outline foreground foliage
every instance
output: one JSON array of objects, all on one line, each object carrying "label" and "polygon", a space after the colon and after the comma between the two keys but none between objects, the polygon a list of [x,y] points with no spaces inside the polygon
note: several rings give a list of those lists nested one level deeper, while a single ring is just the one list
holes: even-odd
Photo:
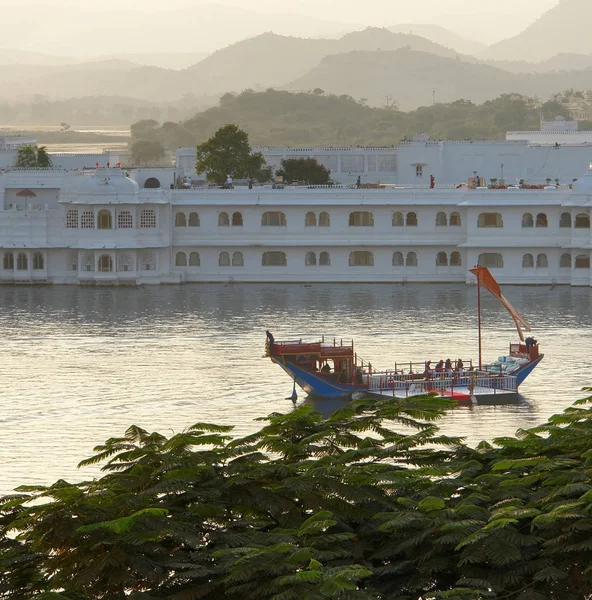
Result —
[{"label": "foreground foliage", "polygon": [[473,448],[439,433],[434,423],[451,404],[445,400],[427,397],[405,402],[376,403],[367,400],[335,412],[327,419],[303,405],[287,415],[271,414],[257,433],[235,440],[230,427],[199,423],[170,438],[131,426],[123,437],[109,439],[81,466],[102,463],[105,476],[75,485],[61,480],[49,487],[25,487],[0,500],[0,598],[14,600],[175,599],[224,598],[232,600],[361,599],[409,600],[486,598],[532,600],[583,600],[592,593],[592,396],[538,427]]}]

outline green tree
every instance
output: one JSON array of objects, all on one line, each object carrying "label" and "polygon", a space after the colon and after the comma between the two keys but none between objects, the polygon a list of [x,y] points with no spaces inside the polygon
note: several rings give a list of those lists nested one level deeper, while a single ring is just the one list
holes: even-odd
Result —
[{"label": "green tree", "polygon": [[284,177],[287,183],[291,184],[297,182],[314,185],[330,184],[330,176],[331,172],[313,158],[290,158],[281,161],[281,169],[276,172],[276,175]]},{"label": "green tree", "polygon": [[146,140],[144,141],[136,141],[131,145],[132,159],[135,164],[142,164],[147,165],[149,162],[156,161],[165,156],[165,150],[161,143],[157,141],[150,141]]},{"label": "green tree", "polygon": [[15,166],[19,168],[48,168],[52,166],[52,162],[47,151],[47,147],[45,146],[24,145],[17,149],[17,158]]},{"label": "green tree", "polygon": [[[266,162],[261,153],[253,153],[249,144],[248,134],[234,124],[227,124],[219,129],[209,140],[197,146],[196,172],[201,173],[206,173],[207,180],[220,184],[225,182],[228,175],[237,178],[253,177],[260,173]],[[246,95],[246,91],[241,95]]]}]

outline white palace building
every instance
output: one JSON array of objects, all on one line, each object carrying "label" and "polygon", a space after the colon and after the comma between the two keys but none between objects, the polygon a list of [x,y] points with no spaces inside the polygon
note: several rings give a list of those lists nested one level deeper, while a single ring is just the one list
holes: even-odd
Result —
[{"label": "white palace building", "polygon": [[287,187],[281,190],[270,187],[222,189],[169,189],[180,173],[174,169],[133,169],[128,177],[118,168],[99,168],[90,172],[8,170],[0,175],[0,279],[1,283],[27,283],[131,285],[207,282],[471,282],[468,270],[478,263],[489,267],[500,282],[508,284],[561,284],[577,286],[592,286],[591,251],[592,170],[572,186],[546,190],[386,187],[379,189]]}]

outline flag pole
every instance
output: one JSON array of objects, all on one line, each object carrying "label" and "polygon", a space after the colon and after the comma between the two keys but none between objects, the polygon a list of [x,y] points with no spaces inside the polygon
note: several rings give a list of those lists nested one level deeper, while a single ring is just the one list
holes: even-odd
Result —
[{"label": "flag pole", "polygon": [[480,272],[477,278],[477,298],[478,320],[478,342],[479,364],[479,370],[483,369],[482,368],[482,343],[481,320],[481,296],[480,291],[481,285],[481,277]]}]

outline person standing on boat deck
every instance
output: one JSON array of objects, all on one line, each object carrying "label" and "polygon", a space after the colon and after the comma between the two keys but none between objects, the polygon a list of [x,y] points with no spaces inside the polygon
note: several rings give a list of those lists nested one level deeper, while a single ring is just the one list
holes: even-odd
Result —
[{"label": "person standing on boat deck", "polygon": [[361,186],[361,177],[359,174],[356,181],[356,187],[358,190]]},{"label": "person standing on boat deck", "polygon": [[435,370],[438,375],[440,375],[443,373],[444,369],[444,361],[442,360],[440,360],[436,366]]},{"label": "person standing on boat deck", "polygon": [[251,190],[253,189],[253,180],[250,176],[248,179],[248,189]]},{"label": "person standing on boat deck", "polygon": [[451,360],[450,358],[447,358],[445,362],[444,368],[445,372],[447,375],[451,375],[453,374],[453,370]]}]

